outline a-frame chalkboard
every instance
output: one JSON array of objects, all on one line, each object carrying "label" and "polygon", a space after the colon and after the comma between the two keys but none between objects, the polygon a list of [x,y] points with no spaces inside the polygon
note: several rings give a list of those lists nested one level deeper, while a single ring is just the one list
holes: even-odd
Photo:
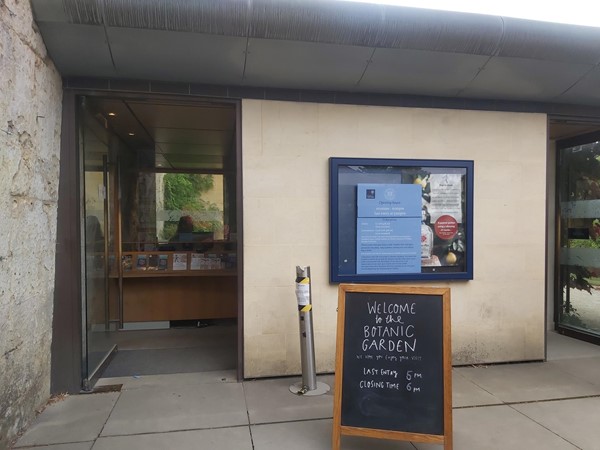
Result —
[{"label": "a-frame chalkboard", "polygon": [[450,288],[409,287],[398,285],[374,285],[340,284],[339,290],[332,450],[340,450],[341,434],[386,439],[442,444],[445,450],[452,450],[452,392],[451,369]]}]

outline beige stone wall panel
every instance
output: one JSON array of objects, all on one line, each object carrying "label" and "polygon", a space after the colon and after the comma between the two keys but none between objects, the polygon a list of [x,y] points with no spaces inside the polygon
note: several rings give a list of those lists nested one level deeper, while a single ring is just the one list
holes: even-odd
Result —
[{"label": "beige stone wall panel", "polygon": [[473,281],[426,284],[452,287],[453,360],[455,364],[469,364],[542,359],[544,355],[544,335],[546,115],[536,114],[321,104],[244,100],[242,104],[242,126],[244,227],[245,377],[255,377],[300,373],[297,311],[294,290],[295,265],[311,265],[317,371],[326,373],[334,370],[337,286],[328,283],[329,238],[328,233],[329,197],[328,158],[332,156],[422,159],[466,159],[475,161],[474,246],[475,276]]},{"label": "beige stone wall panel", "polygon": [[2,82],[0,94],[0,315],[2,322],[0,329],[0,418],[0,449],[7,448],[10,440],[31,421],[36,411],[49,397],[50,375],[50,352],[54,283],[59,164],[59,156],[62,90],[60,77],[48,57],[42,39],[34,26],[29,1],[6,0],[0,2],[0,78]]}]

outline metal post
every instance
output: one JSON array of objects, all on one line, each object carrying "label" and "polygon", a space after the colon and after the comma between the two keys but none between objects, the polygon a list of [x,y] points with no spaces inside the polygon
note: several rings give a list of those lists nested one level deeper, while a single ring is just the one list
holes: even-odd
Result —
[{"label": "metal post", "polygon": [[304,387],[308,390],[312,390],[316,389],[316,375],[312,318],[312,305],[310,275],[310,267],[304,267],[296,266],[296,295],[298,303],[301,350],[302,379]]},{"label": "metal post", "polygon": [[299,395],[319,395],[329,391],[329,386],[323,383],[317,382],[313,333],[312,310],[312,297],[310,277],[310,266],[304,267],[296,266],[296,296],[298,305],[301,354],[302,378],[302,382],[290,386],[290,391]]}]

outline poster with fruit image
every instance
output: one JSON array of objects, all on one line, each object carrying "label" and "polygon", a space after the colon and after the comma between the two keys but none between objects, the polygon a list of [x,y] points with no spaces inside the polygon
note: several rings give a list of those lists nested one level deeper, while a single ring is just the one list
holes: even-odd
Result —
[{"label": "poster with fruit image", "polygon": [[438,219],[443,216],[450,216],[454,218],[457,223],[462,223],[462,174],[431,174],[429,178],[430,192],[429,211],[432,223],[437,223]]},{"label": "poster with fruit image", "polygon": [[424,168],[415,175],[413,183],[422,186],[422,231],[421,235],[422,249],[422,267],[458,266],[464,258],[465,249],[464,234],[462,225],[464,204],[463,199],[463,173],[441,173],[437,169],[434,174]]}]

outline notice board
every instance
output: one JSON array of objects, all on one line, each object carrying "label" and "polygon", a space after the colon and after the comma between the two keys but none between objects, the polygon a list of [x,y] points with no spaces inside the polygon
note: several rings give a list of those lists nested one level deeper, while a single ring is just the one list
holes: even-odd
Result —
[{"label": "notice board", "polygon": [[469,280],[473,279],[473,220],[474,162],[466,160],[420,160],[361,158],[330,158],[330,281],[334,283],[392,283],[403,281]]},{"label": "notice board", "polygon": [[452,450],[452,397],[450,329],[450,288],[411,287],[396,285],[374,285],[340,284],[339,289],[337,339],[332,449],[340,450],[341,435],[350,435],[399,440],[443,444],[445,450]]}]

